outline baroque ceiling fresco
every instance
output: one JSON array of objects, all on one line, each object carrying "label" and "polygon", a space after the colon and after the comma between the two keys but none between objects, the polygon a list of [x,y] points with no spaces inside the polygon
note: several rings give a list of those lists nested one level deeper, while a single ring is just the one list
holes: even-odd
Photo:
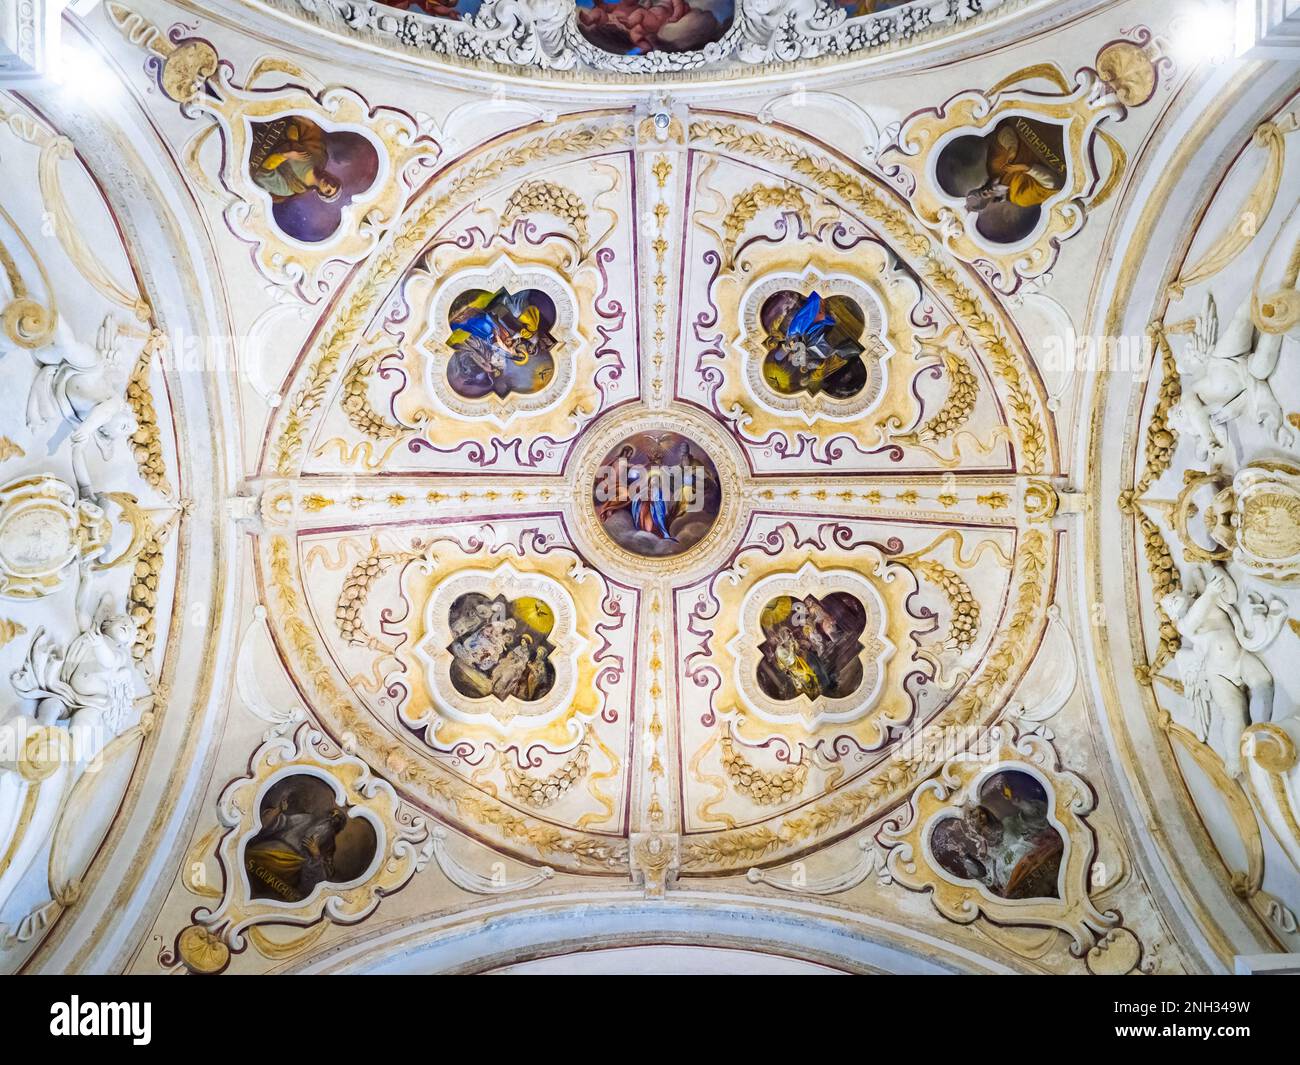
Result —
[{"label": "baroque ceiling fresco", "polygon": [[0,71],[0,327],[0,678],[0,969],[12,972],[478,972],[582,949],[707,941],[840,971],[1121,974],[1231,971],[1236,958],[1300,952],[1300,288],[1300,54],[1263,21],[1243,57],[1215,40],[1223,5],[1123,0],[392,0],[104,0],[63,16],[61,74],[18,40]]}]

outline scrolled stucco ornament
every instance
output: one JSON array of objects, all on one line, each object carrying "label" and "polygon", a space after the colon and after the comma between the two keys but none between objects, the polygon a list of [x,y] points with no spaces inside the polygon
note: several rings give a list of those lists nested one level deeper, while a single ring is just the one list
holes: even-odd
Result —
[{"label": "scrolled stucco ornament", "polygon": [[736,19],[742,38],[736,52],[743,61],[752,62],[813,58],[833,49],[835,33],[846,22],[847,12],[829,0],[739,0]]},{"label": "scrolled stucco ornament", "polygon": [[577,56],[573,48],[580,43],[573,16],[574,5],[566,0],[488,0],[479,12],[465,21],[478,31],[474,38],[475,48],[481,48],[485,58],[520,65],[538,63],[551,69],[569,69],[576,64]]},{"label": "scrolled stucco ornament", "polygon": [[1254,724],[1246,730],[1240,744],[1245,776],[1261,817],[1296,868],[1300,870],[1300,715],[1292,715],[1277,722]]},{"label": "scrolled stucco ornament", "polygon": [[60,588],[68,569],[73,563],[99,556],[107,546],[111,533],[111,523],[100,506],[78,497],[76,490],[60,479],[45,474],[15,479],[0,487],[0,595],[21,599],[40,598]]},{"label": "scrolled stucco ornament", "polygon": [[1230,485],[1219,492],[1206,516],[1211,537],[1231,554],[1232,561],[1253,575],[1270,580],[1292,582],[1300,579],[1300,468],[1285,463],[1255,462],[1239,470]]}]

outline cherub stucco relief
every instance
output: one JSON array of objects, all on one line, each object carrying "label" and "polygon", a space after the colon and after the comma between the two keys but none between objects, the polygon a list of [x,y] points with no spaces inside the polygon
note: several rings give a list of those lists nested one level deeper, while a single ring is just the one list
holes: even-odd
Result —
[{"label": "cherub stucco relief", "polygon": [[1182,378],[1182,396],[1172,412],[1171,423],[1195,437],[1199,455],[1216,464],[1222,460],[1227,444],[1226,423],[1246,411],[1284,447],[1294,442],[1269,379],[1279,363],[1283,334],[1261,334],[1252,321],[1249,301],[1244,302],[1221,334],[1214,297],[1207,295],[1204,309],[1196,320],[1190,342],[1176,363]]},{"label": "cherub stucco relief", "polygon": [[1188,574],[1181,589],[1165,596],[1160,604],[1175,624],[1183,642],[1174,661],[1193,714],[1193,726],[1198,738],[1214,747],[1223,758],[1226,769],[1234,777],[1241,773],[1240,752],[1242,734],[1252,721],[1251,704],[1257,705],[1256,719],[1267,722],[1272,716],[1274,680],[1258,654],[1277,637],[1286,616],[1285,604],[1277,598],[1267,602],[1254,593],[1242,594],[1226,569],[1214,564]]},{"label": "cherub stucco relief", "polygon": [[126,381],[117,364],[118,324],[111,315],[104,318],[93,346],[79,341],[63,319],[59,320],[52,343],[32,351],[39,367],[28,397],[27,418],[29,429],[36,431],[63,420],[71,425],[73,470],[81,496],[88,499],[92,494],[84,450],[93,440],[105,461],[112,460],[118,442],[128,440],[138,429],[136,418],[125,397]]},{"label": "cherub stucco relief", "polygon": [[89,562],[82,562],[76,605],[76,618],[79,634],[62,648],[40,627],[36,632],[23,664],[10,675],[15,692],[34,706],[34,717],[43,726],[70,719],[75,726],[96,725],[115,735],[122,731],[130,718],[135,698],[136,676],[132,652],[137,626],[129,614],[117,611],[112,595],[104,592],[93,604]]}]

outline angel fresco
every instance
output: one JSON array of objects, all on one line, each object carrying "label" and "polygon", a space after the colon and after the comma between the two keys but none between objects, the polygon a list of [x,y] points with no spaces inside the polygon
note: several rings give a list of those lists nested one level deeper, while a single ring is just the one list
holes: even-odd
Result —
[{"label": "angel fresco", "polygon": [[761,657],[757,669],[759,685],[772,698],[784,701],[804,697],[811,701],[821,697],[840,698],[853,694],[863,680],[859,638],[865,626],[866,614],[860,602],[849,593],[835,592],[822,598],[812,595],[797,597],[786,595],[775,597],[765,607],[759,619],[765,639],[760,646]]},{"label": "angel fresco", "polygon": [[512,393],[530,394],[540,391],[554,378],[555,366],[552,350],[556,342],[550,331],[556,321],[555,305],[545,293],[531,288],[514,294],[503,288],[495,291],[471,290],[460,295],[452,304],[449,316],[452,332],[447,342],[453,353],[447,368],[448,383],[460,395],[472,399],[494,394],[502,398]]},{"label": "angel fresco", "polygon": [[848,297],[835,295],[825,299],[816,291],[804,295],[787,289],[773,294],[763,305],[759,316],[765,332],[766,354],[762,365],[763,379],[776,391],[787,396],[803,392],[815,395],[823,392],[835,398],[848,398],[861,391],[869,378],[863,359],[866,350],[859,340],[864,330],[864,317],[858,305]]},{"label": "angel fresco", "polygon": [[732,25],[735,9],[734,0],[577,0],[579,30],[588,41],[602,50],[619,55],[642,55],[654,52],[685,52],[701,48],[720,39]]},{"label": "angel fresco", "polygon": [[363,817],[352,817],[337,803],[332,786],[320,779],[303,773],[282,779],[269,788],[260,806],[260,828],[244,849],[244,863],[252,896],[296,903],[305,899],[322,883],[348,883],[360,877],[372,863],[379,843],[373,825]]},{"label": "angel fresco", "polygon": [[959,814],[944,817],[931,829],[930,848],[939,865],[958,879],[980,882],[991,894],[1005,899],[1059,898],[1058,876],[1064,849],[1064,838],[1048,819],[1048,797],[1044,786],[1029,773],[1008,769],[989,776],[980,787],[977,799],[964,806]]},{"label": "angel fresco", "polygon": [[698,543],[713,525],[720,505],[720,488],[716,469],[702,450],[680,434],[643,432],[628,438],[605,458],[592,493],[597,516],[606,532],[622,547],[648,557],[679,554]]},{"label": "angel fresco", "polygon": [[1058,125],[1022,115],[1011,115],[1001,120],[987,134],[959,136],[943,147],[936,160],[936,182],[945,193],[964,202],[966,211],[975,217],[975,230],[987,240],[999,244],[1014,244],[1028,237],[1038,227],[1043,205],[1068,184],[1063,129]]},{"label": "angel fresco", "polygon": [[264,122],[251,122],[251,145],[247,168],[253,183],[271,198],[273,219],[280,230],[289,237],[309,244],[326,240],[336,232],[341,222],[343,208],[375,183],[379,169],[379,154],[373,143],[361,133],[349,131],[327,131],[307,117],[295,114]]},{"label": "angel fresco", "polygon": [[553,648],[547,639],[554,625],[554,614],[549,605],[533,596],[508,600],[501,595],[491,599],[479,593],[467,593],[454,600],[449,611],[449,626],[454,639],[448,650],[452,653],[451,681],[458,691],[471,698],[494,697],[502,702],[512,697],[534,702],[548,693],[555,682],[555,672],[549,658]]}]

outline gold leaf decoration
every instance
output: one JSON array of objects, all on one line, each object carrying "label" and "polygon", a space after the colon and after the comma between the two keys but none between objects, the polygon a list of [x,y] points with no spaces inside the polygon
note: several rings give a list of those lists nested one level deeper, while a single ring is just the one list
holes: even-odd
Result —
[{"label": "gold leaf decoration", "polygon": [[18,636],[23,634],[27,631],[24,625],[11,619],[5,618],[0,618],[0,646],[3,646],[10,642]]},{"label": "gold leaf decoration", "polygon": [[760,771],[736,751],[730,737],[725,735],[721,742],[722,763],[734,788],[760,806],[781,804],[795,798],[802,793],[807,780],[808,764],[806,760],[777,772]]},{"label": "gold leaf decoration", "polygon": [[505,772],[506,784],[511,795],[519,801],[535,808],[544,808],[552,805],[586,776],[589,768],[590,746],[585,742],[579,745],[572,756],[568,759],[553,773],[543,778],[519,769],[511,764],[507,766]]},{"label": "gold leaf decoration", "polygon": [[731,208],[722,223],[724,239],[724,257],[729,264],[733,263],[737,244],[745,229],[762,209],[778,207],[795,212],[806,226],[811,226],[810,207],[798,188],[788,185],[780,186],[756,184],[740,193],[732,202]]},{"label": "gold leaf decoration", "polygon": [[943,362],[949,381],[949,390],[941,407],[914,432],[897,438],[901,442],[918,441],[923,443],[948,438],[966,423],[973,412],[979,391],[978,378],[967,362],[956,353],[944,352]]},{"label": "gold leaf decoration", "polygon": [[145,344],[129,378],[126,394],[127,401],[136,417],[137,428],[131,439],[132,450],[141,476],[151,487],[165,495],[171,493],[163,459],[160,433],[149,380],[153,355],[165,345],[165,337],[160,331],[154,330]]},{"label": "gold leaf decoration", "polygon": [[566,222],[574,231],[579,245],[585,247],[588,237],[588,215],[582,200],[578,195],[552,182],[540,180],[522,182],[511,194],[502,213],[502,221],[508,225],[521,217],[536,213],[549,214]]},{"label": "gold leaf decoration", "polygon": [[346,372],[344,379],[341,406],[349,422],[360,432],[373,439],[388,439],[402,435],[406,431],[403,426],[382,417],[374,408],[369,399],[369,378],[382,360],[384,353],[375,353],[359,360]]}]

